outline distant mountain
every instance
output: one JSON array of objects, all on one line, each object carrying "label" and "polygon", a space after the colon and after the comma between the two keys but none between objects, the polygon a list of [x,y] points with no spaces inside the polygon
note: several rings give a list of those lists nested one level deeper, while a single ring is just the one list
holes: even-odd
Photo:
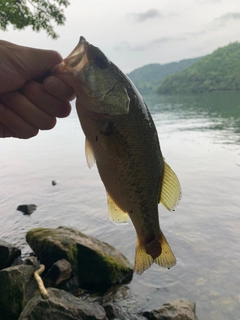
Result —
[{"label": "distant mountain", "polygon": [[156,91],[157,88],[163,79],[169,75],[176,73],[178,73],[194,64],[194,63],[201,58],[194,58],[192,59],[188,59],[182,60],[178,62],[174,62],[166,64],[152,64],[146,65],[140,68],[136,69],[128,74],[128,76],[134,83],[140,92],[143,94]]},{"label": "distant mountain", "polygon": [[177,74],[171,75],[165,78],[161,83],[157,91],[159,94],[198,93],[217,91],[240,91],[240,43],[235,42],[218,49],[211,54],[202,58],[187,69]]}]

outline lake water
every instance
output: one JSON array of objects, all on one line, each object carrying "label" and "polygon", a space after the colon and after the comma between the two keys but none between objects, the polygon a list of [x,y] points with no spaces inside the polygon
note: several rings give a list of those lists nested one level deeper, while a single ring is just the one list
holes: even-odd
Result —
[{"label": "lake water", "polygon": [[[140,276],[135,275],[130,286],[133,293],[137,295],[146,310],[160,307],[163,303],[180,298],[187,298],[197,302],[197,314],[200,320],[233,320],[240,319],[240,214],[239,210],[240,196],[240,94],[229,93],[188,96],[166,97],[153,95],[144,97],[153,116],[159,135],[162,152],[167,161],[178,175],[183,191],[183,197],[175,212],[168,212],[163,206],[159,206],[161,227],[165,234],[178,261],[176,266],[168,271],[155,265]],[[55,129],[47,132],[42,132],[36,137],[30,140],[0,139],[0,215],[1,219],[0,238],[10,242],[22,249],[23,255],[31,252],[25,241],[25,232],[34,227],[57,227],[61,225],[73,227],[85,233],[96,237],[116,247],[133,263],[135,252],[135,232],[131,223],[126,226],[116,226],[108,219],[105,191],[95,167],[89,170],[86,163],[84,152],[85,139],[80,126],[74,109],[70,116],[66,119],[59,120]],[[29,217],[16,210],[18,204],[37,204],[37,210]],[[51,180],[56,180],[57,185],[52,187]]]}]

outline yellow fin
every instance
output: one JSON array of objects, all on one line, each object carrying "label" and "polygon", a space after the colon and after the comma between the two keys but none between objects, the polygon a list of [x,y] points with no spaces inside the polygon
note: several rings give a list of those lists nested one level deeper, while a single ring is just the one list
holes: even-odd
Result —
[{"label": "yellow fin", "polygon": [[155,259],[154,262],[155,263],[164,268],[169,268],[175,265],[176,263],[176,259],[163,233],[161,233],[161,241],[160,239],[161,247],[162,251],[160,256]]},{"label": "yellow fin", "polygon": [[88,166],[90,168],[94,165],[96,161],[93,151],[92,147],[88,139],[86,137],[85,144],[85,153]]},{"label": "yellow fin", "polygon": [[169,211],[173,211],[174,209],[178,204],[181,199],[182,195],[181,186],[179,181],[176,175],[167,163],[164,160],[164,172],[162,188],[161,192],[160,201]]},{"label": "yellow fin", "polygon": [[135,260],[134,269],[136,273],[140,275],[152,265],[154,261],[151,255],[147,254],[145,248],[138,243],[138,240],[136,246]]},{"label": "yellow fin", "polygon": [[130,219],[128,213],[119,208],[119,207],[114,201],[108,193],[107,194],[108,210],[111,221],[112,221],[116,224],[126,224],[128,223]]}]

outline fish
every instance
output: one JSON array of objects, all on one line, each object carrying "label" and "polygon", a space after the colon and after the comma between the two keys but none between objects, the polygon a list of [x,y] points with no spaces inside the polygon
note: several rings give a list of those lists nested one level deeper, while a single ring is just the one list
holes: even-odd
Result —
[{"label": "fish", "polygon": [[85,38],[81,36],[78,44],[72,52],[55,68],[54,73],[74,89],[76,97],[76,108],[82,129],[86,137],[85,152],[89,169],[96,163],[100,177],[106,189],[108,210],[110,218],[115,224],[126,224],[131,220],[136,231],[137,238],[136,243],[134,269],[137,274],[141,274],[154,263],[165,268],[170,268],[176,264],[176,259],[160,227],[159,221],[158,204],[160,203],[170,211],[174,210],[182,196],[181,186],[177,176],[166,162],[162,154],[156,128],[151,115],[142,97],[130,79],[113,63],[107,57],[99,48],[89,43]]}]

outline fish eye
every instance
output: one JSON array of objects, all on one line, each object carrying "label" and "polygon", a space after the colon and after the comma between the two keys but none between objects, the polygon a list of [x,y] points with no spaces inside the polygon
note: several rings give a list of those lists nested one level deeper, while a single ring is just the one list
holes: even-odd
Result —
[{"label": "fish eye", "polygon": [[106,57],[101,55],[97,55],[95,59],[95,62],[97,66],[98,67],[102,69],[103,68],[107,68],[109,63],[107,58]]}]

